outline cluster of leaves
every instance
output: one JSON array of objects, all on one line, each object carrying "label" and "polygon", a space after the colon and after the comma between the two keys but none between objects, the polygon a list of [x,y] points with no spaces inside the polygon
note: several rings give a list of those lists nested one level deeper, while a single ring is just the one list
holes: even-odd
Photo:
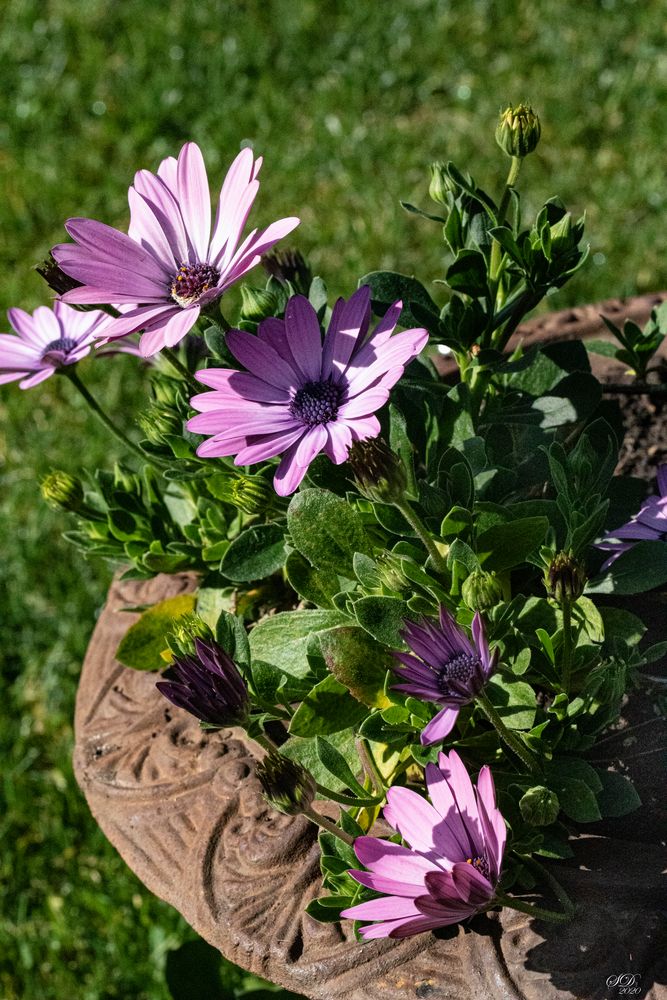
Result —
[{"label": "cluster of leaves", "polygon": [[592,340],[587,343],[588,350],[594,353],[613,358],[623,364],[637,379],[645,381],[651,372],[663,373],[660,364],[651,365],[667,334],[667,302],[652,310],[650,317],[643,329],[631,320],[626,320],[622,330],[606,317],[602,317],[606,325],[618,344],[602,340]]}]

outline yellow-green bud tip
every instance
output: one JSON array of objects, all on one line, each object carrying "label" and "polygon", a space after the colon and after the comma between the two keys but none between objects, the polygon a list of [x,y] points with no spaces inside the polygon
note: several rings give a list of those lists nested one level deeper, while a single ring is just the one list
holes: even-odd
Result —
[{"label": "yellow-green bud tip", "polygon": [[196,649],[194,640],[197,638],[209,643],[214,638],[212,630],[202,618],[196,613],[188,613],[177,619],[173,624],[172,629],[167,638],[168,645],[175,656],[190,655],[195,655]]},{"label": "yellow-green bud tip", "polygon": [[541,135],[541,127],[539,118],[530,105],[520,104],[515,107],[511,105],[501,112],[495,135],[498,144],[509,157],[523,158],[533,152],[537,146]]},{"label": "yellow-green bud tip", "polygon": [[503,597],[502,585],[494,573],[478,570],[471,573],[463,583],[461,593],[464,601],[468,608],[475,611],[483,611],[493,607],[502,601]]},{"label": "yellow-green bud tip", "polygon": [[61,470],[55,470],[46,476],[40,484],[41,492],[44,499],[53,509],[60,509],[75,513],[81,509],[84,501],[84,492],[82,483],[79,479]]}]

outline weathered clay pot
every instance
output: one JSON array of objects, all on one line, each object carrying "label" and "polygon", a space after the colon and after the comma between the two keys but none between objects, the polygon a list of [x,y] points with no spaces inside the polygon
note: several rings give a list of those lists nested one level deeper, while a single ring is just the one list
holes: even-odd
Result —
[{"label": "weathered clay pot", "polygon": [[[349,925],[317,924],[303,910],[321,890],[315,830],[306,820],[281,816],[264,803],[252,768],[263,752],[239,731],[203,734],[191,716],[168,705],[155,688],[155,676],[125,669],[113,658],[119,641],[136,616],[120,610],[195,588],[194,576],[180,574],[144,582],[115,582],[93,634],[84,666],[77,700],[75,773],[97,822],[122,856],[152,892],[173,904],[205,939],[241,966],[304,995],[321,1000],[405,1000],[412,998],[490,1000],[563,1000],[624,995],[667,998],[667,935],[657,916],[666,896],[660,883],[666,859],[658,828],[665,816],[655,752],[660,736],[649,694],[634,695],[627,716],[645,723],[631,747],[622,730],[605,745],[611,761],[625,760],[639,785],[644,804],[641,813],[589,827],[575,843],[575,860],[557,865],[557,876],[581,904],[576,920],[566,927],[548,925],[512,911],[478,917],[470,924],[400,942],[378,941],[361,946],[351,938]],[[577,331],[576,310],[537,322],[550,324],[550,338],[587,335],[584,324],[599,311],[587,306]],[[642,321],[656,298],[646,297],[625,312]]]}]

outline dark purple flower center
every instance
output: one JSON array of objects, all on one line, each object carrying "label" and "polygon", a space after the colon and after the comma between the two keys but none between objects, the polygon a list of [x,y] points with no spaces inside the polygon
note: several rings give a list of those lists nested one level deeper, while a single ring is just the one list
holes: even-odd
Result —
[{"label": "dark purple flower center", "polygon": [[214,267],[206,263],[188,264],[182,263],[171,284],[171,295],[175,302],[182,307],[187,307],[198,301],[205,292],[216,285],[220,277],[220,272]]},{"label": "dark purple flower center", "polygon": [[44,349],[42,353],[42,360],[51,361],[57,363],[60,359],[59,355],[65,355],[77,347],[77,341],[71,338],[62,337],[49,343]]},{"label": "dark purple flower center", "polygon": [[328,423],[336,418],[340,403],[340,388],[328,381],[308,382],[298,389],[293,398],[289,408],[292,415],[301,422],[309,427]]},{"label": "dark purple flower center", "polygon": [[485,878],[490,882],[490,869],[489,864],[486,858],[481,856],[478,856],[474,858],[468,858],[466,863],[470,864]]},{"label": "dark purple flower center", "polygon": [[[437,681],[439,688],[443,695],[454,694],[459,686],[465,686],[469,683],[481,661],[477,656],[468,653],[462,652],[448,661],[439,669]],[[453,689],[450,682],[455,681]]]}]

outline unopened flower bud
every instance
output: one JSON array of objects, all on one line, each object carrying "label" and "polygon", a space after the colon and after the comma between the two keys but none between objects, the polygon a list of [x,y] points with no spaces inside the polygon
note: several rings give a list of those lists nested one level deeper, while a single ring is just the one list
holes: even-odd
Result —
[{"label": "unopened flower bud", "polygon": [[574,558],[570,552],[561,551],[554,556],[545,573],[544,579],[545,587],[549,596],[561,604],[565,600],[575,601],[582,596],[587,579],[585,570],[581,563]]},{"label": "unopened flower bud", "polygon": [[75,288],[80,287],[81,283],[63,272],[60,267],[51,254],[39,265],[35,265],[35,269],[46,282],[49,287],[58,294],[61,295]]},{"label": "unopened flower bud", "polygon": [[510,105],[501,113],[495,135],[497,143],[509,157],[524,158],[537,148],[541,133],[540,119],[529,105],[520,104],[515,107]]},{"label": "unopened flower bud", "polygon": [[148,441],[156,445],[163,443],[164,435],[181,435],[183,428],[183,420],[179,414],[168,407],[153,403],[149,408],[138,415],[137,420]]},{"label": "unopened flower bud", "polygon": [[84,501],[84,493],[83,486],[80,480],[66,472],[59,470],[55,470],[47,475],[42,481],[40,485],[42,495],[45,501],[53,508],[75,513],[82,508]]},{"label": "unopened flower bud", "polygon": [[237,476],[233,478],[223,473],[207,479],[207,486],[214,497],[232,505],[246,514],[263,514],[269,508],[275,496],[275,492],[270,482],[261,476]]},{"label": "unopened flower bud", "polygon": [[118,463],[115,463],[113,473],[115,486],[132,494],[139,492],[139,483],[136,475]]},{"label": "unopened flower bud", "polygon": [[571,213],[568,212],[556,223],[550,227],[551,247],[553,252],[562,252],[572,248],[579,240],[573,240],[572,235],[573,226]]},{"label": "unopened flower bud", "polygon": [[447,172],[445,166],[442,162],[435,162],[430,165],[431,179],[429,187],[429,195],[434,202],[444,205],[448,204],[447,197],[447,193],[452,193],[454,188]]},{"label": "unopened flower bud", "polygon": [[304,257],[297,249],[288,249],[275,250],[263,256],[260,261],[267,273],[283,284],[289,283],[298,293],[307,294],[312,282],[312,273]]},{"label": "unopened flower bud", "polygon": [[560,803],[557,794],[544,786],[534,786],[525,793],[520,800],[519,805],[522,817],[529,824],[533,826],[547,826],[556,821],[560,810]]},{"label": "unopened flower bud", "polygon": [[483,611],[493,607],[502,601],[503,597],[502,585],[495,574],[480,570],[476,570],[467,577],[462,586],[461,592],[463,600],[467,607],[474,611]]},{"label": "unopened flower bud", "polygon": [[266,289],[262,289],[245,285],[241,285],[242,307],[241,311],[243,319],[257,322],[274,315],[278,304],[278,298],[274,293]]},{"label": "unopened flower bud", "polygon": [[401,593],[411,587],[410,582],[402,571],[401,561],[401,557],[391,552],[383,552],[378,555],[376,562],[376,570],[381,583],[389,589]]},{"label": "unopened flower bud", "polygon": [[195,655],[195,639],[199,639],[209,644],[214,638],[212,630],[202,618],[196,613],[190,613],[182,616],[175,621],[171,631],[167,638],[167,643],[175,656]]},{"label": "unopened flower bud", "polygon": [[381,437],[354,442],[349,451],[348,460],[360,492],[370,500],[379,502],[390,503],[404,498],[407,482],[404,468],[400,459],[389,447]]},{"label": "unopened flower bud", "polygon": [[298,763],[276,752],[269,755],[257,765],[256,774],[261,784],[265,799],[276,810],[286,815],[297,815],[311,808],[316,792],[316,785],[312,776]]}]

